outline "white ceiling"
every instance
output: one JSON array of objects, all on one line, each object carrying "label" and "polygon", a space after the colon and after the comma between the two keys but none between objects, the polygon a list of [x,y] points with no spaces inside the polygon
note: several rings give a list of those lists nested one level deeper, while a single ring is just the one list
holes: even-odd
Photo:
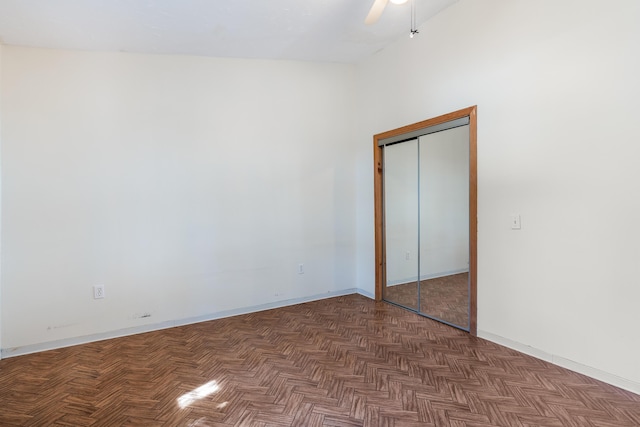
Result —
[{"label": "white ceiling", "polygon": [[[389,4],[377,24],[366,26],[364,20],[374,0],[0,0],[0,42],[11,45],[69,49],[193,55],[221,57],[259,58],[341,62],[356,62],[371,55],[400,38],[409,34],[411,13],[410,4],[400,5]],[[417,26],[458,0],[415,0]]]}]

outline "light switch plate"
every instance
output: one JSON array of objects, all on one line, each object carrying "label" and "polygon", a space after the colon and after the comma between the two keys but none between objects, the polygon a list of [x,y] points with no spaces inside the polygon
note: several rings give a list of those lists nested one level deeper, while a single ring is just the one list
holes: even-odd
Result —
[{"label": "light switch plate", "polygon": [[512,214],[511,217],[511,229],[514,230],[520,230],[521,228],[521,219],[520,214]]}]

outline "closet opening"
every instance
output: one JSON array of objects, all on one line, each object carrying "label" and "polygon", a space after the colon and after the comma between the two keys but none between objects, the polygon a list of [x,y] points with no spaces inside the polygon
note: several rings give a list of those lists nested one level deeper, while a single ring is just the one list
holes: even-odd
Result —
[{"label": "closet opening", "polygon": [[374,136],[375,261],[376,265],[376,278],[375,295],[377,301],[383,300],[476,335],[477,327],[477,160],[476,152],[477,134],[476,106],[474,106],[386,132]]}]

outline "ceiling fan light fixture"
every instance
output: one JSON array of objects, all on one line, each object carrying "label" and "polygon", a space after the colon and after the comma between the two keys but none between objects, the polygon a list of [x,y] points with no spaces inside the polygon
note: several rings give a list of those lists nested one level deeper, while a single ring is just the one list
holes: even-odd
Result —
[{"label": "ceiling fan light fixture", "polygon": [[407,3],[410,0],[373,0],[373,3],[365,20],[365,24],[369,25],[377,22],[389,2],[393,4],[400,5]]}]

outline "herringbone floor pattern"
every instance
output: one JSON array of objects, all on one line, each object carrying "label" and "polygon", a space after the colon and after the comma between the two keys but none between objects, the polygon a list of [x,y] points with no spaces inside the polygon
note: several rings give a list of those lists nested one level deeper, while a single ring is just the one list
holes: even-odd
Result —
[{"label": "herringbone floor pattern", "polygon": [[357,295],[352,295],[171,329],[12,358],[0,361],[0,426],[342,426],[640,426],[640,396],[616,388],[494,344],[385,303],[377,303]]}]

